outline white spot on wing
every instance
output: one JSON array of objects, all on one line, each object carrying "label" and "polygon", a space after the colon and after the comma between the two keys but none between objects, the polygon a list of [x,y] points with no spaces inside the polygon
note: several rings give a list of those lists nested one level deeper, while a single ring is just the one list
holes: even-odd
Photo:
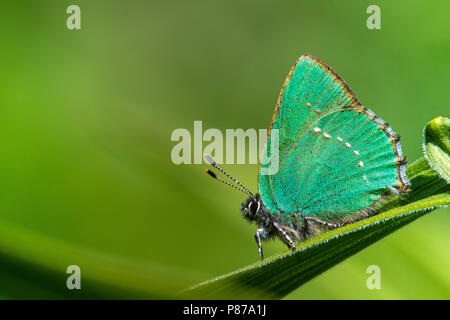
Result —
[{"label": "white spot on wing", "polygon": [[402,165],[401,167],[400,165],[400,176],[402,181],[406,184],[410,184],[409,180],[406,174],[406,166]]},{"label": "white spot on wing", "polygon": [[382,126],[385,124],[385,121],[380,118],[376,117],[374,120],[376,123]]},{"label": "white spot on wing", "polygon": [[394,136],[395,134],[395,133],[389,125],[386,130],[386,132],[389,134],[387,135]]},{"label": "white spot on wing", "polygon": [[391,193],[391,194],[395,195],[399,195],[400,193],[398,190],[392,187],[388,186],[388,188]]},{"label": "white spot on wing", "polygon": [[403,157],[401,144],[399,140],[396,144],[396,147],[398,154],[399,157]]},{"label": "white spot on wing", "polygon": [[370,118],[374,118],[376,116],[374,112],[372,110],[368,109],[367,110],[367,114]]}]

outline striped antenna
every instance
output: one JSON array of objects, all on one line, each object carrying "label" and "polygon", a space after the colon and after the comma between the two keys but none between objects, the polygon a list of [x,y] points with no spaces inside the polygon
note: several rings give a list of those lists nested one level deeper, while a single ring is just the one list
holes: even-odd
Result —
[{"label": "striped antenna", "polygon": [[218,177],[211,171],[207,169],[204,171],[214,178],[241,191],[247,194],[253,198],[255,200],[256,200],[255,196],[243,185],[236,179],[234,178],[217,165],[213,158],[209,155],[205,155],[205,159],[215,168],[221,172],[230,179],[239,185],[241,188],[238,187]]},{"label": "striped antenna", "polygon": [[212,171],[208,169],[205,169],[205,172],[213,178],[221,182],[238,190],[246,194],[248,193],[244,190],[226,181],[219,177]]}]

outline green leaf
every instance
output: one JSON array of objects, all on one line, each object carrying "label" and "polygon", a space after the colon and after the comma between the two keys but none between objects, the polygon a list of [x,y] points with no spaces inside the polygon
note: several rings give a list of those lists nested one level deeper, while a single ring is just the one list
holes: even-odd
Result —
[{"label": "green leaf", "polygon": [[432,168],[444,179],[448,182],[450,182],[450,159],[449,155],[450,145],[450,119],[442,117],[437,117],[428,123],[424,130],[424,148],[425,156]]},{"label": "green leaf", "polygon": [[387,201],[379,208],[380,214],[369,218],[325,233],[301,244],[295,252],[287,251],[277,255],[227,274],[191,287],[181,293],[182,297],[209,299],[279,299],[333,266],[436,208],[449,206],[450,202],[450,186],[444,178],[449,176],[448,138],[449,138],[448,119],[440,117],[430,122],[425,129],[425,143],[426,157],[421,158],[410,165],[407,170],[407,174],[411,182],[411,188],[406,197],[393,197]]}]

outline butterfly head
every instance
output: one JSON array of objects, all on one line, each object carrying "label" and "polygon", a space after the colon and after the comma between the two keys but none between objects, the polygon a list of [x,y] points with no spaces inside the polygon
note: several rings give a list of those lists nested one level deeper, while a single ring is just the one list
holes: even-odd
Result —
[{"label": "butterfly head", "polygon": [[259,194],[255,194],[257,195],[254,197],[249,197],[246,201],[241,203],[241,213],[243,217],[247,220],[251,222],[251,221],[255,220],[256,216],[262,211],[263,207]]},{"label": "butterfly head", "polygon": [[[249,196],[245,202],[241,203],[241,212],[244,218],[250,221],[253,221],[259,212],[264,208],[265,208],[262,204],[259,194],[254,195],[247,188],[217,165],[217,163],[208,155],[206,155],[205,158],[211,165],[222,173],[232,181],[230,182],[225,180],[217,176],[212,170],[206,169],[205,172],[213,178],[244,193]],[[234,182],[235,184],[231,183]]]}]

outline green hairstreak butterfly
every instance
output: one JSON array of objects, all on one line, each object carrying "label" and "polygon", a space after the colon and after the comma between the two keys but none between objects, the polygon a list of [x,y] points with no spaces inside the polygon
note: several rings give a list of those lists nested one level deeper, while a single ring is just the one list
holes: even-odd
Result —
[{"label": "green hairstreak butterfly", "polygon": [[362,105],[339,75],[322,61],[312,55],[306,54],[299,58],[288,74],[281,91],[269,130],[265,151],[265,156],[274,142],[271,133],[275,128],[278,132],[279,166],[276,174],[262,174],[261,164],[258,175],[258,183],[259,193],[253,194],[242,184],[219,167],[210,156],[206,156],[207,161],[233,182],[225,181],[210,170],[206,170],[211,176],[245,193],[250,197],[241,204],[241,213],[244,218],[259,225],[255,237],[261,259],[263,259],[261,240],[277,237],[290,248],[295,250],[295,242],[301,242],[324,231],[336,228],[377,214],[376,207],[388,195],[406,193],[410,184],[405,172],[406,159],[402,154],[399,137],[388,124]]}]

